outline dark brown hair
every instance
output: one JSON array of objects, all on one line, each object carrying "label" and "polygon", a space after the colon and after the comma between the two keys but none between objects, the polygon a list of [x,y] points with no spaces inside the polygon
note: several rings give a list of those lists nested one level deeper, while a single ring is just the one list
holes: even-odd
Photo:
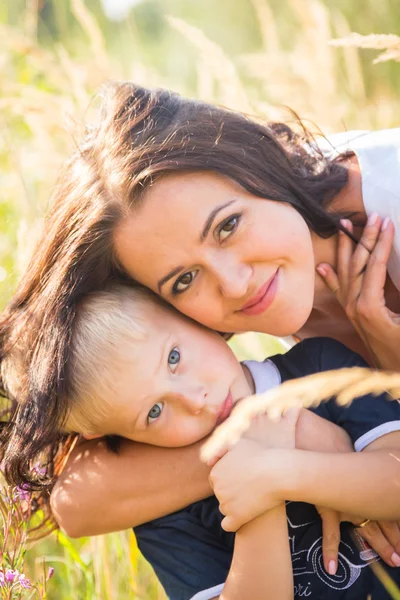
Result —
[{"label": "dark brown hair", "polygon": [[[11,402],[8,422],[3,423],[0,441],[4,468],[8,482],[18,485],[26,484],[41,489],[52,484],[56,475],[54,458],[61,455],[67,440],[58,434],[68,412],[70,341],[77,303],[89,292],[102,288],[111,281],[128,279],[116,261],[113,248],[113,230],[134,203],[139,202],[147,186],[169,172],[210,170],[232,178],[249,192],[257,196],[291,204],[303,217],[311,229],[323,237],[329,237],[340,228],[337,215],[328,214],[326,207],[347,182],[347,171],[340,163],[324,159],[304,129],[304,135],[297,134],[285,124],[264,124],[234,111],[187,99],[167,90],[148,90],[129,83],[107,85],[102,92],[103,106],[98,126],[88,130],[74,156],[67,162],[57,185],[43,235],[17,291],[0,319],[0,361],[4,396]],[[47,464],[47,475],[40,477],[32,471],[32,463],[39,459]]]}]

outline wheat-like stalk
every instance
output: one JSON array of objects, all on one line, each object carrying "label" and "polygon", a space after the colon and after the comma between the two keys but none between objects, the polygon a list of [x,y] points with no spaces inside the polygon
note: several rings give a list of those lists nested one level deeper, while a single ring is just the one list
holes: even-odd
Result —
[{"label": "wheat-like stalk", "polygon": [[339,405],[349,404],[355,398],[360,397],[368,393],[377,394],[385,392],[396,398],[400,397],[400,373],[376,371],[365,368],[348,368],[313,374],[302,378],[287,381],[281,385],[262,394],[251,396],[243,400],[236,406],[228,420],[221,424],[201,449],[201,459],[206,462],[218,455],[224,449],[232,447],[248,429],[253,418],[258,415],[266,413],[272,418],[277,418],[289,407],[307,407],[318,406],[321,402],[334,397]]},{"label": "wheat-like stalk", "polygon": [[171,27],[182,34],[197,50],[201,59],[215,82],[218,82],[218,102],[240,111],[247,113],[252,114],[253,110],[247,93],[242,81],[232,60],[228,58],[222,48],[217,44],[209,39],[202,30],[187,23],[183,20],[176,17],[168,16],[167,20]]},{"label": "wheat-like stalk", "polygon": [[334,39],[329,42],[331,46],[338,46],[347,47],[351,46],[361,48],[383,50],[379,56],[373,61],[373,64],[390,60],[400,61],[400,37],[394,34],[375,34],[363,35],[353,32],[342,38]]}]

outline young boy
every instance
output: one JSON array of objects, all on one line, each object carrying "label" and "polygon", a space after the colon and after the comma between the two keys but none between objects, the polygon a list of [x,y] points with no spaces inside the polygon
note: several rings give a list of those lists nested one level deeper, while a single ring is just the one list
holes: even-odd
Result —
[{"label": "young boy", "polygon": [[[72,342],[73,359],[71,364],[72,384],[67,430],[79,432],[88,438],[110,435],[117,435],[150,444],[170,447],[188,445],[205,437],[227,418],[236,402],[255,392],[260,393],[288,379],[335,368],[366,365],[359,357],[338,343],[327,339],[312,339],[297,345],[286,354],[273,357],[262,363],[250,361],[240,364],[222,337],[187,319],[146,290],[116,286],[90,296],[83,302],[78,312]],[[228,576],[234,551],[234,535],[221,529],[222,516],[218,509],[218,499],[211,497],[174,514],[136,528],[139,547],[155,569],[172,600],[195,598],[205,600],[219,595]],[[368,566],[368,561],[377,559],[375,553],[365,546],[360,550],[353,537],[353,527],[342,523],[339,562],[330,575],[322,564],[321,521],[313,505],[297,501],[288,503],[286,508],[293,576],[294,597],[359,599],[372,593],[372,600],[388,597]],[[347,408],[339,407],[331,400],[313,411],[321,417],[339,425],[348,433],[357,451],[370,448],[385,436],[393,435],[400,430],[400,408],[397,402],[366,396],[356,400]],[[348,513],[359,514],[358,505],[350,499],[343,501]],[[297,427],[307,422],[308,411],[303,411]],[[400,581],[400,572],[390,569],[396,580]],[[400,564],[400,557],[393,555],[393,565]],[[393,481],[393,498],[397,486]],[[375,477],[372,464],[371,478]]]}]

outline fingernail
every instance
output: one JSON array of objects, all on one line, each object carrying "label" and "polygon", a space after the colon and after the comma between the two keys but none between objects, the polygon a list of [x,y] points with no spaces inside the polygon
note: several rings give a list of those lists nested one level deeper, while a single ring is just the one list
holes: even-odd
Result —
[{"label": "fingernail", "polygon": [[331,575],[335,575],[336,573],[336,561],[332,560],[328,562],[328,573]]},{"label": "fingernail", "polygon": [[324,277],[326,277],[327,273],[327,270],[322,266],[317,266],[316,269],[319,274]]},{"label": "fingernail", "polygon": [[391,559],[394,565],[398,567],[400,567],[400,556],[398,554],[394,552],[391,556]]},{"label": "fingernail", "polygon": [[[353,227],[353,226],[352,222],[348,219],[341,219],[340,222],[343,228],[347,230],[348,231],[352,231]],[[342,230],[341,232],[344,233]],[[340,229],[339,232],[340,233]]]},{"label": "fingernail", "polygon": [[381,228],[382,232],[383,231],[386,229],[390,222],[391,221],[389,217],[386,217],[383,221]]},{"label": "fingernail", "polygon": [[377,221],[379,215],[377,214],[379,213],[373,212],[368,218],[367,224],[370,226],[375,224]]}]

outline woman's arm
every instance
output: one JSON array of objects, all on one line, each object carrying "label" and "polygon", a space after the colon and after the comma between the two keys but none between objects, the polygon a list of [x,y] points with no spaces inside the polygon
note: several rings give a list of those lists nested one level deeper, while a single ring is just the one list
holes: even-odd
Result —
[{"label": "woman's arm", "polygon": [[51,494],[51,505],[53,513],[60,527],[71,537],[96,535],[130,528],[171,513],[199,500],[209,496],[213,493],[208,480],[210,469],[199,460],[199,450],[201,443],[183,448],[167,449],[123,440],[118,455],[108,450],[103,439],[83,443],[73,451]]},{"label": "woman's arm", "polygon": [[220,600],[242,600],[247,597],[256,600],[264,600],[270,598],[282,600],[292,600],[294,596],[293,577],[286,516],[285,505],[280,505],[243,526],[236,534],[234,552],[231,567]]},{"label": "woman's arm", "polygon": [[[54,515],[60,526],[72,537],[101,534],[133,527],[183,508],[191,503],[208,497],[213,493],[208,480],[210,468],[200,462],[199,455],[200,442],[186,448],[166,449],[132,442],[124,440],[118,454],[110,453],[103,441],[95,440],[82,444],[74,450],[52,493],[51,504]],[[305,449],[332,452],[348,452],[351,448],[347,434],[337,426],[305,410],[305,416],[301,415],[296,430],[296,447]]]}]

